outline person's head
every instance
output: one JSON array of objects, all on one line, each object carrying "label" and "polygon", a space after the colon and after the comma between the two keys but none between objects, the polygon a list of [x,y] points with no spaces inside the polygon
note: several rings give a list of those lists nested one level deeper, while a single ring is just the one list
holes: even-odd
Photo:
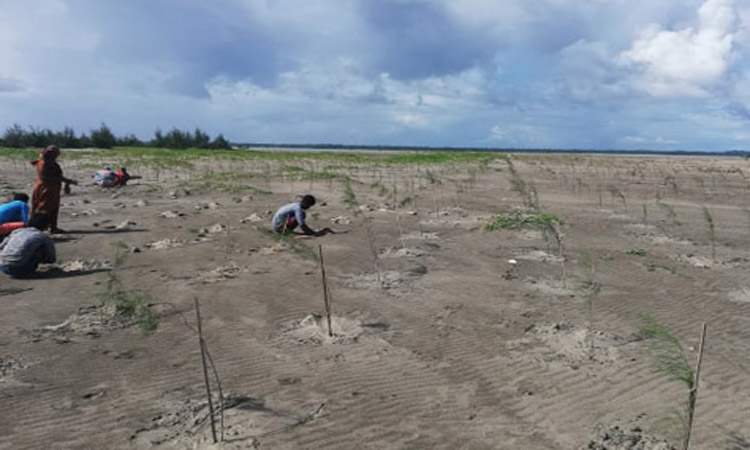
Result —
[{"label": "person's head", "polygon": [[303,196],[303,197],[300,202],[300,206],[305,210],[308,209],[313,206],[316,202],[316,200],[314,196],[308,194],[308,195]]},{"label": "person's head", "polygon": [[49,227],[50,223],[49,216],[45,213],[39,212],[34,214],[29,220],[26,226],[31,228],[35,228],[39,230],[45,230]]},{"label": "person's head", "polygon": [[54,160],[58,157],[60,153],[60,148],[55,145],[50,145],[43,149],[42,152],[42,158],[46,161],[50,161]]},{"label": "person's head", "polygon": [[126,174],[126,175],[128,174],[127,171],[126,167],[122,167],[121,166],[120,171],[122,174]]},{"label": "person's head", "polygon": [[13,201],[20,201],[26,203],[28,203],[29,199],[29,197],[27,194],[23,193],[15,193],[13,197]]}]

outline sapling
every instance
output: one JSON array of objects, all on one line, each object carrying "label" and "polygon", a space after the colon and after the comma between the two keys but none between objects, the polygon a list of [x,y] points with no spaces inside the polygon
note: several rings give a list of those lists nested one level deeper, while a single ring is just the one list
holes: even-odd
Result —
[{"label": "sapling", "polygon": [[676,217],[677,217],[677,214],[674,206],[666,203],[659,202],[658,205],[664,212],[667,217],[671,222],[674,225],[678,224]]},{"label": "sapling", "polygon": [[596,269],[595,263],[590,254],[584,251],[581,255],[580,263],[584,270],[586,278],[585,293],[588,325],[587,336],[587,340],[590,360],[592,359],[595,345],[595,336],[593,324],[594,320],[594,302],[602,287],[595,281]]},{"label": "sapling", "polygon": [[640,333],[646,340],[648,348],[656,364],[656,370],[672,379],[681,383],[688,389],[688,400],[683,413],[677,413],[683,425],[682,436],[683,450],[688,450],[691,436],[697,401],[698,386],[704,346],[706,333],[706,324],[702,323],[702,329],[699,343],[697,361],[695,369],[691,366],[686,353],[680,342],[671,329],[658,323],[652,315],[645,312],[638,314],[641,322]]},{"label": "sapling", "polygon": [[607,189],[610,193],[613,199],[618,197],[621,201],[623,205],[623,207],[627,208],[627,203],[625,195],[615,186],[610,184],[611,185],[607,185]]},{"label": "sapling", "polygon": [[379,258],[376,245],[375,246],[374,233],[372,227],[372,221],[370,217],[365,218],[366,234],[367,235],[369,248],[373,259],[373,263],[376,274],[378,287],[382,286],[381,270],[380,267]]},{"label": "sapling", "polygon": [[716,261],[715,238],[715,225],[714,220],[709,209],[704,205],[702,207],[704,218],[706,222],[711,251],[711,255],[712,261]]}]

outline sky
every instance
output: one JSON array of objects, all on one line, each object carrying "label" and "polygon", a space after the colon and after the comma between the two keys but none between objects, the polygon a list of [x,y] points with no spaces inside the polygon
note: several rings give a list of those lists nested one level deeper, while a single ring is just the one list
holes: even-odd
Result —
[{"label": "sky", "polygon": [[13,124],[61,130],[65,125],[85,133],[105,122],[117,136],[132,134],[149,140],[157,129],[202,129],[213,136],[221,132],[232,142],[460,147],[591,149],[713,150],[750,149],[750,0],[82,0],[0,0],[0,132]]}]

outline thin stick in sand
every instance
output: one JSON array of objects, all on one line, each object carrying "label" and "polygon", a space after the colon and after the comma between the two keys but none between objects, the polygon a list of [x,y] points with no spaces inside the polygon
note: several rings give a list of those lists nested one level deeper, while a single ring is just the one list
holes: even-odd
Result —
[{"label": "thin stick in sand", "polygon": [[694,416],[697,400],[698,386],[703,353],[706,333],[707,326],[705,322],[702,325],[702,330],[698,352],[698,357],[694,374],[693,385],[689,393],[687,426],[683,448],[684,450],[688,450],[689,446]]},{"label": "thin stick in sand", "polygon": [[324,302],[327,320],[328,330],[329,337],[333,337],[332,325],[330,307],[330,302],[327,285],[327,281],[325,271],[323,255],[322,250],[322,245],[319,245],[319,259],[321,271],[322,280],[323,288]]},{"label": "thin stick in sand", "polygon": [[211,430],[214,445],[217,442],[216,427],[210,386],[209,382],[207,366],[206,362],[205,345],[202,334],[202,326],[198,298],[194,297],[196,313],[198,333],[199,337],[199,342],[201,353],[202,365],[207,395],[211,425]]}]

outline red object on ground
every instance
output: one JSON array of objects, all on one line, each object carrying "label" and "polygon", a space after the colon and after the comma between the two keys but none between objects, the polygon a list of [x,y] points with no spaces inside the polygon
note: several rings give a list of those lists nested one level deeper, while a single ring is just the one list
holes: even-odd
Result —
[{"label": "red object on ground", "polygon": [[10,223],[0,224],[0,238],[4,237],[8,235],[13,231],[20,228],[24,227],[25,224],[22,222],[8,222]]}]

